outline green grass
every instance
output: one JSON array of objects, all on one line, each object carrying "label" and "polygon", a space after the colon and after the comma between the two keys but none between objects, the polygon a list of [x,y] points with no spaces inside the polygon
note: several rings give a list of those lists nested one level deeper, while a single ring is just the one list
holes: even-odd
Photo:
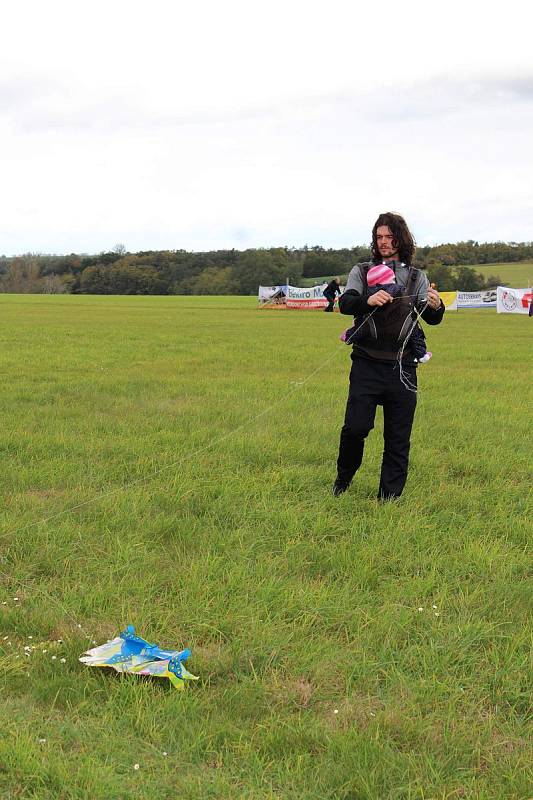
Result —
[{"label": "green grass", "polygon": [[[257,311],[254,298],[2,296],[2,472],[0,622],[1,708],[0,797],[27,799],[232,798],[424,800],[527,798],[531,796],[529,692],[531,583],[528,538],[531,521],[528,423],[531,326],[527,318],[484,310],[447,315],[441,327],[427,330],[434,359],[419,371],[420,390],[408,485],[399,504],[378,505],[375,500],[381,451],[380,423],[369,439],[363,467],[349,492],[336,501],[329,495],[347,389],[349,355],[337,337],[348,320],[334,313]],[[92,641],[103,642],[131,622],[149,640],[193,650],[188,666],[201,680],[179,693],[168,684],[84,667],[77,658]],[[28,658],[23,646],[37,645]]]},{"label": "green grass", "polygon": [[513,262],[509,263],[501,263],[482,265],[472,265],[470,266],[485,277],[494,276],[499,276],[502,280],[504,285],[515,288],[525,288],[533,284],[533,262]]}]

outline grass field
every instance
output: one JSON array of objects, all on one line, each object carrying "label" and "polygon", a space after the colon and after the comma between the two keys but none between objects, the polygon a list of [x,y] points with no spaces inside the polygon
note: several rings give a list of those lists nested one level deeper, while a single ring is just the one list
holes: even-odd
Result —
[{"label": "grass field", "polygon": [[[482,265],[468,265],[472,269],[486,277],[493,276],[499,276],[502,280],[503,284],[509,287],[516,288],[525,288],[533,284],[533,262],[517,262],[513,263],[502,263]],[[317,285],[325,281],[329,282],[334,276],[327,276],[322,278],[305,278],[300,281],[303,286],[310,286]],[[348,276],[344,275],[341,279],[345,282]],[[430,277],[431,277],[431,270],[427,270]]]},{"label": "grass field", "polygon": [[[530,702],[531,634],[530,532],[530,393],[531,319],[484,310],[447,315],[440,328],[427,329],[433,360],[422,368],[408,485],[400,503],[379,505],[375,501],[381,452],[380,423],[368,441],[365,462],[350,491],[335,501],[330,495],[350,360],[338,337],[347,320],[336,314],[257,311],[254,298],[2,296],[2,459],[0,659],[3,702],[0,707],[0,797],[45,800],[183,798],[426,800],[531,798]],[[193,649],[188,668],[201,679],[179,693],[167,683],[84,667],[77,658],[87,647],[115,635],[129,622],[151,642]]]},{"label": "grass field", "polygon": [[504,285],[515,288],[524,288],[533,285],[533,262],[517,262],[513,263],[506,263],[482,265],[472,265],[470,266],[485,277],[492,275],[499,276],[502,280]]}]

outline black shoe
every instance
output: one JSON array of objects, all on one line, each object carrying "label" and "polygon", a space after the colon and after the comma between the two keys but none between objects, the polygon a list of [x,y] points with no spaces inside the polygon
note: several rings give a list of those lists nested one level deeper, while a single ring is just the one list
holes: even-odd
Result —
[{"label": "black shoe", "polygon": [[343,482],[337,478],[334,482],[332,486],[332,493],[335,498],[341,495],[346,492],[349,487],[351,482]]}]

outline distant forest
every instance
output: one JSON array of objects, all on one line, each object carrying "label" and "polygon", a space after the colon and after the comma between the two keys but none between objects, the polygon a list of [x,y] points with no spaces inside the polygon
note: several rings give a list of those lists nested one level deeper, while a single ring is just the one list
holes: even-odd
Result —
[{"label": "distant forest", "polygon": [[[280,248],[194,252],[179,250],[128,253],[123,245],[118,245],[111,251],[89,256],[74,254],[59,256],[30,253],[14,257],[0,256],[0,291],[14,293],[132,294],[151,295],[255,295],[259,285],[284,284],[287,277],[296,287],[304,279],[334,275],[346,276],[354,264],[370,259],[370,252],[367,246],[338,249],[326,249],[322,247]],[[471,291],[495,286],[502,281],[497,274],[484,278],[471,266],[524,261],[533,258],[533,242],[519,243],[482,243],[468,241],[431,247],[417,247],[415,265],[428,270],[431,278],[442,291],[459,289]]]}]

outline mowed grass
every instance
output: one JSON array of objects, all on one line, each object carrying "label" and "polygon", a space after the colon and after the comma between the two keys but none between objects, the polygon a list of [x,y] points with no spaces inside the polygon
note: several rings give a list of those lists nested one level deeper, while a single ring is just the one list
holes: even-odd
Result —
[{"label": "mowed grass", "polygon": [[[407,488],[400,503],[378,505],[375,499],[382,447],[380,419],[367,444],[364,464],[350,491],[337,500],[329,496],[347,389],[349,350],[337,337],[349,320],[333,313],[257,311],[254,298],[2,296],[2,460],[0,658],[3,702],[0,706],[0,797],[50,800],[77,798],[313,798],[422,800],[531,797],[530,697],[531,637],[528,535],[531,525],[530,355],[533,326],[528,318],[484,310],[447,314],[440,328],[426,328],[433,361],[419,370],[420,389]],[[90,645],[116,635],[128,623],[160,645],[192,648],[189,669],[201,678],[179,693],[167,683],[84,667],[77,658]]]},{"label": "mowed grass", "polygon": [[533,285],[533,262],[519,262],[499,263],[482,265],[478,264],[470,266],[486,278],[490,276],[498,276],[502,279],[503,285],[515,288],[526,288]]}]

